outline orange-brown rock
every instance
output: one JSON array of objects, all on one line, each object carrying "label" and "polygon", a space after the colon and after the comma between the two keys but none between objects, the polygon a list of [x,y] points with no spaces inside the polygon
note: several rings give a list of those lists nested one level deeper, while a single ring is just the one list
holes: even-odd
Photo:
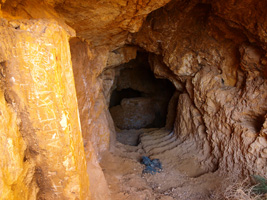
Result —
[{"label": "orange-brown rock", "polygon": [[140,32],[132,36],[132,42],[159,56],[155,59],[151,59],[150,63],[154,65],[154,70],[158,76],[170,76],[172,80],[182,81],[185,86],[184,94],[180,95],[177,110],[177,117],[175,123],[175,131],[181,141],[188,140],[193,140],[200,150],[203,150],[204,160],[207,168],[214,170],[218,169],[246,174],[250,173],[265,174],[267,170],[265,150],[267,146],[266,133],[264,126],[266,122],[267,103],[267,95],[266,91],[267,83],[266,79],[265,36],[263,29],[267,27],[264,22],[267,15],[259,11],[267,7],[266,3],[254,1],[243,1],[238,3],[218,1],[213,1],[206,3],[199,3],[199,1],[182,2],[178,1],[173,2],[149,15]]},{"label": "orange-brown rock", "polygon": [[90,199],[89,181],[86,169],[86,164],[78,113],[78,109],[72,69],[68,39],[70,35],[57,22],[49,20],[32,20],[8,21],[1,19],[0,44],[1,78],[1,141],[1,179],[1,188],[0,193],[1,199]]},{"label": "orange-brown rock", "polygon": [[98,162],[101,152],[109,149],[110,138],[115,137],[112,126],[109,112],[107,111],[107,107],[105,103],[105,99],[102,90],[102,83],[100,78],[98,77],[105,66],[108,56],[108,52],[106,48],[100,48],[96,50],[90,50],[88,43],[74,37],[70,42],[74,75],[77,94],[80,117],[87,163],[87,169],[91,183],[90,188],[92,195],[92,199],[97,199],[102,200],[109,199],[109,194],[108,189],[102,170],[99,165]]},{"label": "orange-brown rock", "polygon": [[[114,68],[135,58],[138,49],[149,52],[149,60],[150,66],[156,77],[169,79],[178,91],[171,100],[167,122],[168,128],[172,128],[174,123],[174,136],[166,149],[170,150],[185,141],[202,155],[196,159],[206,171],[219,170],[224,173],[236,173],[241,176],[252,174],[265,175],[267,170],[266,162],[267,154],[267,52],[267,2],[254,0],[148,0],[144,1],[116,0],[91,1],[81,0],[0,0],[0,172],[0,199],[81,199],[106,200],[110,198],[107,184],[101,168],[98,163],[103,152],[113,146],[116,138],[114,124],[108,109],[111,93],[116,87],[116,80],[118,73]],[[125,77],[135,83],[128,73]],[[172,119],[176,112],[176,120]]]},{"label": "orange-brown rock", "polygon": [[45,0],[41,1],[35,0],[8,0],[1,2],[3,12],[6,16],[19,18],[53,18],[66,23],[71,27],[76,30],[78,36],[87,40],[95,46],[105,45],[110,46],[113,48],[122,46],[127,38],[129,32],[133,33],[138,31],[147,15],[151,12],[163,6],[171,0],[147,0],[143,1],[131,0],[109,0],[101,1],[95,0],[91,1],[83,0],[76,1],[68,0]]},{"label": "orange-brown rock", "polygon": [[76,1],[68,0],[66,1],[56,1],[52,3],[58,13],[65,19],[66,23],[77,31],[77,36],[84,38],[88,40],[95,46],[103,45],[122,46],[126,39],[129,32],[133,33],[138,31],[147,15],[154,10],[159,8],[169,2],[171,0],[147,0],[143,1],[133,0],[135,1],[129,0],[111,0],[100,1],[96,0],[90,1],[84,0]]}]

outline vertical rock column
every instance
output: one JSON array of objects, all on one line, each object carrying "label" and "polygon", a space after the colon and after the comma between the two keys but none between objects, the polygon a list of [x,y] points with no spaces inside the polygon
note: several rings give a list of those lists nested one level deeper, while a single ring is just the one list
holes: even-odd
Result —
[{"label": "vertical rock column", "polygon": [[71,56],[75,81],[79,111],[80,112],[81,126],[83,135],[85,150],[87,165],[87,171],[89,175],[91,196],[93,200],[110,200],[108,186],[101,168],[98,162],[101,153],[109,148],[110,136],[112,134],[111,123],[109,120],[109,114],[105,104],[105,100],[102,91],[101,82],[98,77],[106,65],[107,55],[107,51],[105,48],[101,48],[97,51],[95,50],[91,50],[87,42],[77,38],[70,39]]},{"label": "vertical rock column", "polygon": [[[70,40],[73,68],[76,86],[77,96],[81,120],[81,126],[86,148],[92,143],[97,155],[104,151],[108,149],[110,140],[111,129],[108,125],[111,123],[107,115],[108,110],[102,91],[102,83],[100,78],[98,78],[101,73],[106,66],[107,60],[108,52],[107,48],[103,47],[97,49],[90,49],[89,45],[85,41],[75,38]],[[89,147],[89,154],[91,154],[91,148]]]},{"label": "vertical rock column", "polygon": [[[1,160],[10,160],[1,166],[0,180],[5,180],[1,183],[0,196],[10,193],[5,199],[18,199],[14,194],[22,189],[17,185],[25,185],[25,191],[29,190],[34,191],[26,193],[21,190],[20,199],[90,199],[88,176],[86,170],[86,164],[83,144],[78,114],[78,109],[71,62],[69,44],[69,33],[54,21],[50,20],[30,20],[9,22],[2,20],[0,24],[0,45],[1,79],[2,90],[0,94],[1,109],[9,120],[4,121],[4,126],[12,126],[5,128],[1,134],[0,146],[9,145],[0,156]],[[10,173],[10,178],[5,176]]]}]

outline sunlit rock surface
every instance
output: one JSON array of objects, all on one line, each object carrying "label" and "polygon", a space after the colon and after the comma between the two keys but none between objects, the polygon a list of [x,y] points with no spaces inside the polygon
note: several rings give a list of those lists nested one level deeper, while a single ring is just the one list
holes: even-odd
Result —
[{"label": "sunlit rock surface", "polygon": [[45,0],[41,1],[35,0],[30,0],[14,1],[8,0],[3,2],[2,9],[11,16],[27,18],[55,18],[59,21],[64,22],[77,31],[77,36],[78,36],[88,40],[94,46],[105,45],[114,47],[118,47],[124,44],[129,32],[133,33],[138,31],[141,26],[143,21],[149,13],[163,6],[171,0],[147,0],[143,1],[131,0],[107,0],[101,1],[95,0],[91,1],[83,0],[76,1],[70,0]]},{"label": "sunlit rock surface", "polygon": [[90,199],[89,184],[88,176],[86,172],[86,163],[80,126],[78,114],[78,109],[68,41],[70,35],[55,21],[47,20],[34,20],[12,21],[1,20],[0,43],[1,77],[1,145],[1,184],[0,195],[2,199]]},{"label": "sunlit rock surface", "polygon": [[[220,170],[224,173],[237,173],[241,176],[251,174],[266,175],[267,141],[267,103],[267,58],[266,54],[267,38],[267,2],[252,0],[235,1],[211,0],[171,1],[167,0],[147,1],[106,0],[102,1],[68,0],[1,0],[0,5],[0,99],[0,199],[108,199],[109,195],[106,182],[98,162],[102,152],[108,150],[116,138],[112,119],[108,110],[109,100],[116,75],[114,68],[135,58],[138,46],[150,53],[149,62],[156,77],[169,79],[178,91],[171,101],[172,107],[178,107],[169,115],[177,115],[174,124],[174,131],[179,142],[187,140],[192,142],[201,154],[198,161],[202,163],[203,167],[211,171]],[[172,120],[168,120],[167,127],[172,128]]]}]

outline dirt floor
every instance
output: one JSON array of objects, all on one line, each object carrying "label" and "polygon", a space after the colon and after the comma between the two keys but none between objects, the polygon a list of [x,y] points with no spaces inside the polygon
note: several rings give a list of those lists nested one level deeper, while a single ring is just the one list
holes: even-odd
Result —
[{"label": "dirt floor", "polygon": [[[226,185],[226,177],[221,177],[218,172],[209,172],[202,168],[197,158],[198,151],[194,149],[192,144],[184,142],[179,144],[172,132],[164,129],[143,129],[135,130],[119,131],[117,135],[118,142],[112,152],[106,152],[102,159],[101,164],[111,192],[112,200],[174,200],[198,200],[223,199],[218,196],[221,192],[222,187]],[[148,156],[152,159],[160,159],[163,169],[160,173],[153,174],[143,174],[142,172],[145,167],[140,161],[143,156]],[[132,145],[139,145],[137,146],[130,146]]]}]

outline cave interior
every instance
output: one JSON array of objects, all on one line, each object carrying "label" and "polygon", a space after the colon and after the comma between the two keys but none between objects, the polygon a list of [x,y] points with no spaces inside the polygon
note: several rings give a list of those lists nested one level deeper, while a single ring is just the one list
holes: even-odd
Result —
[{"label": "cave interior", "polygon": [[[7,200],[49,199],[110,200],[214,200],[266,199],[267,118],[267,1],[245,0],[241,1],[225,0],[172,0],[126,1],[44,0],[1,0],[0,5],[0,158],[0,199]],[[153,159],[161,163],[161,168],[148,173],[143,161],[144,157],[151,159],[150,167],[154,168]],[[265,190],[254,192],[258,179],[265,183]]]},{"label": "cave interior", "polygon": [[[168,107],[170,99],[174,94],[175,88],[169,80],[165,79],[156,79],[150,68],[148,60],[148,54],[144,51],[138,51],[136,58],[124,64],[115,67],[116,73],[114,84],[112,87],[109,104],[109,110],[117,130],[141,129],[144,128],[160,128],[165,127],[167,118],[168,109],[176,110],[172,107]],[[125,137],[129,140],[132,135],[124,132],[123,134],[119,134],[121,137],[116,137],[120,139]],[[136,141],[138,141],[136,134],[132,134]],[[174,121],[174,119],[170,119],[171,115],[168,120]],[[171,116],[175,118],[175,115]],[[122,143],[126,143],[123,140]]]}]

